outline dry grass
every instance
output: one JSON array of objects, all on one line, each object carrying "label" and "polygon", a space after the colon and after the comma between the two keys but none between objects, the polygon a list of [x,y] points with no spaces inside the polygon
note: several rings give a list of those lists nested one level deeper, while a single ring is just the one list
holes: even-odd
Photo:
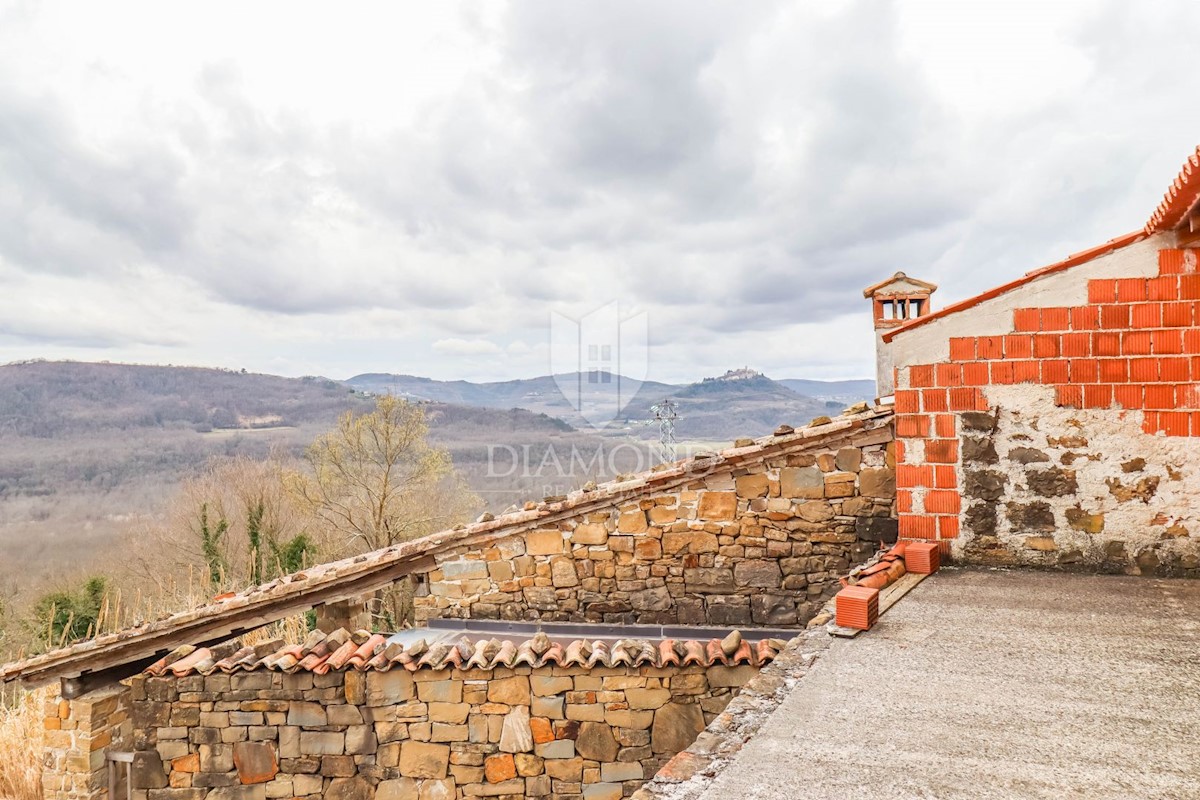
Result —
[{"label": "dry grass", "polygon": [[43,797],[41,783],[44,744],[43,709],[50,690],[39,690],[34,692],[10,691],[0,691],[0,797],[4,800],[39,800]]}]

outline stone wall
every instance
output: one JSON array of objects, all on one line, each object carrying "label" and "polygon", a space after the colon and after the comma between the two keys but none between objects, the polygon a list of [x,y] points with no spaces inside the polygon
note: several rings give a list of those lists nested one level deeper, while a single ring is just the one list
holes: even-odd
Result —
[{"label": "stone wall", "polygon": [[58,698],[47,699],[43,724],[46,738],[43,779],[44,797],[48,800],[92,800],[106,795],[108,786],[108,772],[105,761],[105,750],[129,740],[131,729],[129,692],[120,685],[96,691],[71,701]]},{"label": "stone wall", "polygon": [[667,760],[686,747],[758,670],[754,666],[614,667],[519,667],[484,670],[405,670],[284,674],[263,669],[247,673],[135,678],[131,688],[135,758],[134,797],[138,800],[251,800],[298,797],[349,800],[420,800],[479,797],[619,798],[630,795]]},{"label": "stone wall", "polygon": [[483,545],[450,547],[436,554],[437,568],[423,576],[416,601],[418,624],[432,618],[452,618],[688,624],[726,626],[789,626],[805,622],[838,587],[837,578],[896,536],[892,509],[895,489],[890,426],[857,433],[853,444],[826,450],[779,453],[731,471],[713,473],[671,490],[652,492],[535,530],[520,532]]}]

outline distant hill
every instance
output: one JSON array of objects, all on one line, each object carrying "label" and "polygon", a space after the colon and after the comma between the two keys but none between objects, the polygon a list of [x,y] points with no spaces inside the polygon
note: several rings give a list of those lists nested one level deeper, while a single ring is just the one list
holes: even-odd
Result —
[{"label": "distant hill", "polygon": [[[861,400],[874,398],[874,381],[825,382],[801,380],[775,381],[753,370],[741,369],[691,384],[668,384],[649,381],[640,383],[621,376],[613,376],[610,383],[588,383],[586,375],[569,374],[499,382],[439,381],[415,376],[374,373],[350,377],[345,383],[361,391],[376,393],[390,392],[416,399],[461,403],[493,408],[519,407],[560,418],[579,428],[588,427],[558,387],[582,388],[583,403],[611,401],[618,391],[634,396],[607,432],[649,438],[657,435],[656,428],[636,424],[652,418],[651,406],[669,397],[678,403],[683,418],[676,428],[681,439],[727,441],[744,436],[765,435],[784,422],[797,424]],[[807,392],[798,392],[791,384],[802,384]]]},{"label": "distant hill", "polygon": [[818,399],[844,401],[850,404],[864,400],[873,400],[876,396],[876,386],[873,380],[822,381],[802,379],[782,379],[777,382],[800,394]]}]

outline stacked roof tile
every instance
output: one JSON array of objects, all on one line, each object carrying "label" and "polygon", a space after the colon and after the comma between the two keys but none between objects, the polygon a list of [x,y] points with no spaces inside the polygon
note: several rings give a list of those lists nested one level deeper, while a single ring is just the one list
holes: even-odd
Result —
[{"label": "stacked roof tile", "polygon": [[178,677],[260,670],[324,674],[336,670],[383,671],[400,668],[412,671],[423,669],[481,669],[555,666],[604,667],[633,666],[762,666],[773,660],[786,644],[782,639],[746,640],[736,631],[722,639],[699,641],[622,639],[612,643],[601,640],[556,641],[540,632],[530,639],[518,642],[492,639],[426,642],[424,638],[412,643],[390,642],[385,636],[364,631],[351,632],[341,629],[332,633],[312,632],[303,644],[283,644],[277,641],[253,646],[180,647],[145,669],[145,675]]},{"label": "stacked roof tile", "polygon": [[1200,199],[1200,146],[1195,151],[1184,164],[1175,180],[1168,189],[1163,199],[1145,226],[1145,232],[1149,234],[1173,229],[1182,222],[1184,218]]}]

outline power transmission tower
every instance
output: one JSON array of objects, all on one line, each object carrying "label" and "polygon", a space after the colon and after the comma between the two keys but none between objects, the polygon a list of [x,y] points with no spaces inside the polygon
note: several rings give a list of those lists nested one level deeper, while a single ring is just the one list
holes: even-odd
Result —
[{"label": "power transmission tower", "polygon": [[665,463],[675,461],[677,457],[676,450],[675,422],[683,418],[678,415],[676,404],[668,398],[657,404],[653,405],[650,409],[654,415],[654,422],[658,423],[660,432],[659,443],[660,453]]}]

